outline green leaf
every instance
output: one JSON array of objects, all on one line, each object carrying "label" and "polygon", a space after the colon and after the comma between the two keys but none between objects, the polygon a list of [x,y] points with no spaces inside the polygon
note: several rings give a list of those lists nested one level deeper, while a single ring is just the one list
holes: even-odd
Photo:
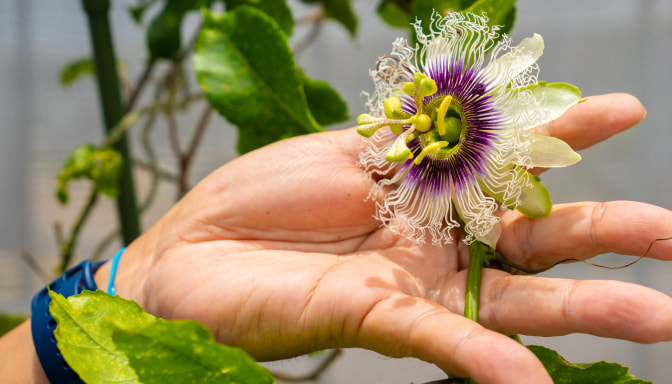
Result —
[{"label": "green leaf", "polygon": [[135,303],[116,296],[111,296],[101,290],[96,291],[84,291],[80,294],[65,299],[62,295],[49,291],[51,297],[50,312],[58,324],[54,333],[58,347],[67,362],[87,384],[140,383],[136,374],[125,355],[117,349],[112,339],[113,331],[112,321],[119,326],[137,327],[157,321],[155,317],[146,313],[140,306]]},{"label": "green leaf", "polygon": [[512,29],[516,13],[515,6],[516,0],[478,0],[469,7],[464,10],[464,13],[471,12],[477,15],[480,15],[485,12],[489,18],[488,25],[493,26],[505,26],[500,31],[500,33],[507,33]]},{"label": "green leaf", "polygon": [[127,9],[129,14],[136,24],[140,24],[144,15],[145,11],[151,6],[159,0],[138,0],[134,5],[128,5]]},{"label": "green leaf", "polygon": [[604,361],[591,364],[573,364],[566,361],[556,352],[548,348],[537,346],[528,346],[529,349],[538,357],[553,379],[555,384],[653,384],[653,383],[635,378],[628,373],[628,368],[615,363],[609,363]]},{"label": "green leaf", "polygon": [[2,313],[0,313],[0,337],[7,333],[13,329],[27,319],[25,316],[13,315]]},{"label": "green leaf", "polygon": [[358,20],[352,8],[350,0],[320,0],[324,9],[326,17],[337,21],[343,25],[350,33],[353,37],[357,34]]},{"label": "green leaf", "polygon": [[95,67],[92,58],[88,57],[89,58],[83,58],[72,61],[64,65],[61,69],[60,78],[60,82],[62,86],[69,86],[75,83],[79,79],[83,76],[95,76]]},{"label": "green leaf", "polygon": [[94,146],[90,144],[83,144],[73,150],[65,162],[57,177],[58,183],[56,194],[58,199],[62,204],[66,204],[68,200],[67,186],[70,181],[83,178],[91,180],[94,184],[97,191],[111,197],[116,197],[119,192],[119,188],[118,184],[121,173],[123,162],[123,157],[119,152],[111,148],[98,149]]},{"label": "green leaf", "polygon": [[[413,23],[417,20],[421,20],[422,29],[425,34],[429,34],[429,28],[432,17],[435,11],[443,15],[453,11],[460,11],[462,7],[460,0],[413,0],[410,6],[410,22]],[[412,40],[416,43],[417,39],[415,35],[415,30],[413,26],[410,26]]]},{"label": "green leaf", "polygon": [[226,9],[230,11],[241,5],[248,5],[256,8],[265,13],[276,21],[280,27],[287,36],[291,36],[294,24],[294,19],[290,9],[284,0],[225,0]]},{"label": "green leaf", "polygon": [[119,180],[121,176],[123,161],[122,155],[117,151],[111,148],[106,148],[94,151],[94,165],[90,172],[90,177],[96,187],[97,191],[110,197],[116,197],[119,193]]},{"label": "green leaf", "polygon": [[171,383],[216,383],[259,384],[274,382],[272,374],[257,363],[242,350],[217,343],[207,329],[196,321],[168,321],[158,318],[157,321],[143,326],[119,326],[114,333],[114,340],[117,346],[127,357],[142,383],[147,384],[164,384],[169,377]]},{"label": "green leaf", "polygon": [[163,59],[173,60],[179,56],[182,47],[181,40],[181,28],[182,22],[187,13],[201,8],[210,6],[215,0],[166,0],[165,4],[163,8],[152,21],[147,31],[147,45],[150,56],[150,60]]},{"label": "green leaf", "polygon": [[405,5],[408,6],[408,4],[403,4],[404,2],[393,0],[383,0],[378,4],[377,11],[378,15],[389,25],[395,27],[406,28],[411,24],[410,8],[404,8]]},{"label": "green leaf", "polygon": [[239,129],[238,151],[244,153],[283,138],[323,130],[311,115],[304,91],[303,76],[296,66],[285,35],[276,22],[264,13],[254,8],[244,5],[224,14],[217,15],[206,11],[204,15],[204,25],[197,40],[193,64],[196,76],[208,100],[217,111]]},{"label": "green leaf", "polygon": [[304,74],[303,78],[304,82],[304,89],[310,111],[318,123],[323,126],[345,121],[349,118],[347,104],[341,97],[336,90],[332,88],[330,84],[324,81],[312,79],[308,77]]}]

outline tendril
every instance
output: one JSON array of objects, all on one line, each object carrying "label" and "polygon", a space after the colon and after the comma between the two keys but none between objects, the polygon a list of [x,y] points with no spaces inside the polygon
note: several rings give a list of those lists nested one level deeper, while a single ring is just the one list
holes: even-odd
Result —
[{"label": "tendril", "polygon": [[564,259],[549,266],[536,269],[528,268],[514,263],[506,259],[501,252],[495,250],[495,257],[493,263],[495,268],[504,270],[504,268],[497,268],[496,264],[499,264],[518,270],[527,274],[537,274],[549,270],[558,265],[570,262],[583,262],[592,266],[602,268],[613,270],[622,269],[633,265],[649,254],[654,244],[660,241],[672,240],[672,236],[665,238],[658,238],[650,242],[645,252],[634,260],[620,266],[612,267],[576,258],[570,258]]}]

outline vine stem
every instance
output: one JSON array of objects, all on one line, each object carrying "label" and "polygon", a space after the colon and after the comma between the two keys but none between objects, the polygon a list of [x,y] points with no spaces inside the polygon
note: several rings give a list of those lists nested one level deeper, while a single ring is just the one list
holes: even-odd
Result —
[{"label": "vine stem", "polygon": [[59,272],[61,273],[66,271],[71,261],[78,238],[84,224],[86,220],[89,216],[97,202],[98,196],[98,192],[95,187],[92,187],[87,201],[75,223],[71,232],[70,237],[67,243],[61,244],[61,264],[59,267]]},{"label": "vine stem", "polygon": [[[494,250],[488,246],[478,241],[473,241],[469,246],[470,256],[467,274],[464,315],[467,318],[478,323],[482,271],[484,266],[494,255]],[[472,379],[464,379],[464,384],[476,384]]]},{"label": "vine stem", "polygon": [[[101,107],[105,125],[105,131],[109,135],[114,127],[122,118],[124,109],[122,104],[114,48],[108,14],[110,7],[110,0],[81,0],[82,6],[87,16],[95,65]],[[124,157],[119,184],[119,194],[117,198],[117,208],[124,245],[130,244],[140,233],[140,225],[128,144],[126,135],[121,135],[113,147]]]},{"label": "vine stem", "polygon": [[467,277],[467,283],[465,301],[464,316],[473,321],[478,322],[479,307],[480,299],[480,291],[483,265],[488,261],[487,253],[488,247],[478,241],[474,241],[469,245],[470,255]]}]

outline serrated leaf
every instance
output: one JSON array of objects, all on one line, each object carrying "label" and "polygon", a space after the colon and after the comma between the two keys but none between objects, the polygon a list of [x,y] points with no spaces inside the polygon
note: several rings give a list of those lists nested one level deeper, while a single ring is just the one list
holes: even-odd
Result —
[{"label": "serrated leaf", "polygon": [[268,370],[258,364],[242,350],[217,343],[207,329],[196,321],[169,321],[158,319],[154,323],[143,326],[119,326],[114,333],[114,340],[117,346],[128,358],[131,365],[137,373],[141,382],[145,384],[166,384],[166,378],[170,377],[170,383],[220,383],[253,384],[274,383],[273,376]]},{"label": "serrated leaf", "polygon": [[0,337],[7,333],[26,320],[26,316],[13,315],[2,313],[0,313]]},{"label": "serrated leaf", "polygon": [[197,40],[193,64],[197,79],[208,100],[217,111],[239,129],[238,149],[241,154],[283,138],[323,130],[310,113],[304,91],[303,76],[296,66],[285,35],[276,22],[264,13],[249,6],[240,6],[232,11],[217,15],[206,11],[204,15],[204,25]]},{"label": "serrated leaf", "polygon": [[294,25],[294,19],[290,9],[284,0],[225,0],[226,9],[230,11],[241,5],[248,5],[256,8],[262,11],[275,20],[286,35],[291,36]]},{"label": "serrated leaf", "polygon": [[652,382],[634,378],[633,376],[628,373],[629,369],[616,363],[609,363],[604,361],[591,364],[573,364],[568,362],[560,356],[557,352],[547,348],[538,346],[528,346],[529,349],[538,357],[553,379],[554,384],[653,384]]},{"label": "serrated leaf", "polygon": [[345,121],[349,118],[347,104],[330,84],[324,81],[312,79],[304,74],[304,89],[311,114],[320,125],[328,125]]},{"label": "serrated leaf", "polygon": [[58,325],[54,333],[59,350],[67,362],[87,384],[97,384],[140,383],[126,356],[116,347],[112,339],[113,329],[111,325],[112,321],[121,326],[136,327],[156,321],[155,317],[146,313],[140,306],[133,302],[116,296],[111,296],[101,290],[96,291],[84,291],[80,294],[66,299],[58,293],[48,292],[51,298],[50,311]]}]

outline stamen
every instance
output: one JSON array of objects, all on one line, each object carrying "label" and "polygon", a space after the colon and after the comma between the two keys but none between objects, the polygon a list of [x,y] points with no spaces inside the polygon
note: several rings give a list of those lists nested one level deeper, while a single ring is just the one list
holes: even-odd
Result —
[{"label": "stamen", "polygon": [[447,147],[450,143],[446,141],[438,141],[426,146],[414,160],[415,165],[419,165],[427,154],[437,149]]},{"label": "stamen", "polygon": [[390,148],[386,155],[386,160],[390,162],[398,162],[407,160],[413,158],[413,155],[409,148],[408,148],[406,139],[409,135],[415,131],[414,125],[399,135],[393,144]]}]

